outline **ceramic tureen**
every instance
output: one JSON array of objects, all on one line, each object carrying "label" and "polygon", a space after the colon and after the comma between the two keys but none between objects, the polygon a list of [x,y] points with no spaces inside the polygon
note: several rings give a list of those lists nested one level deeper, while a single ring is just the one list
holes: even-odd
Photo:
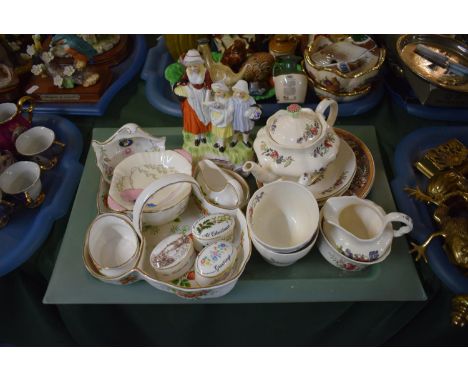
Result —
[{"label": "ceramic tureen", "polygon": [[[287,109],[278,111],[267,120],[267,125],[259,130],[253,145],[259,164],[252,162],[245,162],[243,169],[247,173],[252,172],[258,182],[268,183],[278,179],[297,181],[302,184],[308,185],[336,158],[339,148],[340,140],[332,128],[337,116],[338,106],[334,100],[325,99],[320,102],[315,111],[308,108],[302,108],[296,104],[289,105]],[[324,113],[329,108],[328,118],[325,120]]]}]

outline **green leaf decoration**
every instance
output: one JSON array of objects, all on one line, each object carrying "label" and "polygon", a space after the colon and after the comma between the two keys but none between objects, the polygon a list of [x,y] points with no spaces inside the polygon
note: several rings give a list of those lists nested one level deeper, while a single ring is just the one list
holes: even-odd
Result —
[{"label": "green leaf decoration", "polygon": [[180,80],[183,76],[185,72],[185,68],[182,64],[178,63],[172,63],[166,67],[164,74],[166,79],[171,85],[172,86]]}]

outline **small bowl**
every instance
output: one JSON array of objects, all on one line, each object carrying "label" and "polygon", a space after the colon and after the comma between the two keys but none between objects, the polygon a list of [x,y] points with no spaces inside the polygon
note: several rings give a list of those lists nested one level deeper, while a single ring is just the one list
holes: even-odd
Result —
[{"label": "small bowl", "polygon": [[292,253],[304,248],[311,240],[318,227],[319,215],[319,208],[316,200],[312,193],[305,187],[296,182],[286,181],[276,181],[265,185],[256,191],[250,200],[247,209],[247,224],[252,237],[265,248],[277,253]]},{"label": "small bowl", "polygon": [[191,269],[195,261],[196,255],[194,250],[192,238],[190,236],[179,234],[175,234],[169,236],[160,242],[153,250],[150,256],[150,263],[161,281],[170,281],[179,278]]},{"label": "small bowl", "polygon": [[117,277],[127,272],[133,268],[137,261],[140,247],[140,240],[132,225],[130,220],[126,216],[110,213],[100,215],[92,222],[88,231],[85,244],[88,248],[92,260],[99,272],[108,277]]},{"label": "small bowl", "polygon": [[195,281],[202,287],[215,284],[225,279],[234,265],[237,255],[237,251],[233,244],[226,241],[219,241],[206,247],[199,253],[195,263]]},{"label": "small bowl", "polygon": [[291,265],[308,254],[312,249],[317,239],[319,232],[317,228],[316,232],[311,240],[305,247],[301,249],[296,252],[288,253],[280,253],[272,251],[264,246],[260,243],[252,236],[252,241],[255,247],[262,257],[269,263],[273,265],[283,267]]},{"label": "small bowl", "polygon": [[322,224],[323,222],[321,217],[320,224],[320,230],[318,243],[318,247],[319,251],[325,259],[332,265],[340,269],[347,271],[359,271],[364,269],[370,266],[381,262],[385,260],[391,252],[391,248],[388,249],[386,253],[373,262],[367,262],[357,261],[347,257],[338,251],[330,242],[325,235],[322,228]]},{"label": "small bowl", "polygon": [[197,251],[201,251],[205,247],[219,241],[232,241],[234,232],[235,222],[234,218],[230,215],[226,214],[212,214],[202,217],[193,223],[191,231],[193,238],[194,246]]}]

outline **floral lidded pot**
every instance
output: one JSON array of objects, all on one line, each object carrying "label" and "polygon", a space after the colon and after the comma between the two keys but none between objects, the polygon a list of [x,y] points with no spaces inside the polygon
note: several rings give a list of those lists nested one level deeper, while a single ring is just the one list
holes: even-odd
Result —
[{"label": "floral lidded pot", "polygon": [[[243,167],[243,171],[252,173],[258,182],[267,183],[280,179],[297,181],[302,184],[307,185],[311,184],[316,178],[329,164],[335,160],[339,150],[340,140],[333,128],[338,112],[338,104],[333,99],[324,99],[318,105],[315,111],[309,108],[302,108],[297,104],[290,104],[286,110],[280,110],[269,118],[265,127],[259,130],[253,145],[259,164],[252,162],[246,162]],[[329,109],[328,117],[325,119],[324,112]]]}]

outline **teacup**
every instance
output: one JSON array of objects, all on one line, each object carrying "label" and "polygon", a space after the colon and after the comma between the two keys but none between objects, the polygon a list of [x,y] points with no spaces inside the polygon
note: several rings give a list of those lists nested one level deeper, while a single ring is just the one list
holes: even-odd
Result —
[{"label": "teacup", "polygon": [[0,228],[4,227],[8,222],[12,213],[14,208],[14,204],[3,199],[2,191],[0,189]]},{"label": "teacup", "polygon": [[15,142],[15,147],[17,152],[28,159],[38,163],[42,170],[48,170],[54,167],[58,161],[58,155],[63,151],[65,144],[56,140],[54,131],[44,126],[36,126],[27,130],[18,136]]},{"label": "teacup", "polygon": [[269,263],[273,265],[283,267],[288,266],[293,264],[302,258],[309,254],[316,242],[318,235],[319,230],[317,230],[310,242],[303,248],[295,252],[287,253],[280,253],[272,251],[264,246],[260,243],[252,236],[252,241],[255,247],[262,257]]},{"label": "teacup", "polygon": [[85,244],[88,248],[92,260],[99,272],[108,277],[117,277],[124,274],[133,268],[136,264],[140,248],[140,240],[131,223],[130,219],[125,216],[110,213],[100,215],[92,222],[87,235]]},{"label": "teacup", "polygon": [[318,227],[319,213],[318,205],[312,193],[305,187],[296,182],[286,181],[276,181],[265,185],[256,191],[250,200],[247,209],[247,224],[252,237],[263,246],[274,252],[283,253],[292,253],[304,248],[310,242]]},{"label": "teacup", "polygon": [[10,195],[28,208],[34,208],[38,206],[43,202],[45,195],[42,191],[42,187],[40,177],[40,168],[38,164],[28,161],[19,161],[8,167],[0,176],[0,189],[6,194]]},{"label": "teacup", "polygon": [[[13,151],[15,147],[14,143],[16,139],[21,133],[30,128],[32,120],[32,114],[34,107],[33,98],[29,96],[24,96],[19,100],[17,104],[11,103],[0,103],[0,149]],[[28,114],[27,118],[22,116],[23,108],[26,103],[30,103],[26,110]]]}]

